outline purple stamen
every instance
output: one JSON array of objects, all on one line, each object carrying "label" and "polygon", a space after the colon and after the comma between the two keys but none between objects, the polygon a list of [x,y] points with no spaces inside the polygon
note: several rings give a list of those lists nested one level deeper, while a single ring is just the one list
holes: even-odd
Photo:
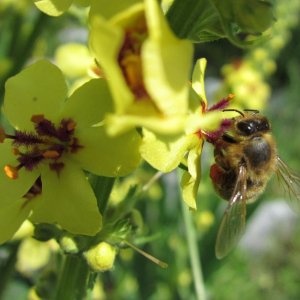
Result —
[{"label": "purple stamen", "polygon": [[69,126],[70,125],[72,121],[71,120],[67,120],[63,119],[60,123],[60,127],[58,128],[56,132],[56,136],[59,140],[63,142],[67,142],[71,140],[70,139],[71,136],[74,132],[74,128],[70,129]]},{"label": "purple stamen", "polygon": [[27,170],[32,171],[44,158],[40,153],[31,152],[27,153],[21,153],[17,159],[23,167]]},{"label": "purple stamen", "polygon": [[218,102],[206,110],[209,111],[222,110],[226,108],[231,103],[229,102],[233,99],[234,95],[233,94],[229,94],[227,97],[222,99]]},{"label": "purple stamen", "polygon": [[221,123],[220,127],[217,130],[209,132],[205,132],[204,134],[206,138],[207,141],[213,144],[224,134],[224,132],[230,128],[232,124],[232,120],[228,119],[224,119]]},{"label": "purple stamen", "polygon": [[16,130],[15,133],[13,144],[16,146],[24,145],[27,146],[44,143],[44,140],[39,137],[35,134],[19,131]]},{"label": "purple stamen", "polygon": [[46,119],[43,119],[41,120],[35,124],[35,128],[37,133],[42,136],[55,137],[57,137],[57,131],[54,124],[50,121]]}]

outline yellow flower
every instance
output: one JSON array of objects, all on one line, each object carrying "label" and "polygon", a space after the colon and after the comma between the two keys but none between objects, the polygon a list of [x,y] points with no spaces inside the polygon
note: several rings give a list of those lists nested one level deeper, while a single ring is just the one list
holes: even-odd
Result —
[{"label": "yellow flower", "polygon": [[39,9],[43,12],[51,16],[59,16],[69,9],[72,3],[76,3],[81,5],[83,6],[87,6],[90,4],[90,0],[33,0],[35,5]]},{"label": "yellow flower", "polygon": [[[188,94],[189,90],[188,81],[193,52],[191,43],[177,38],[171,31],[156,0],[134,1],[133,5],[127,7],[119,1],[110,1],[96,0],[91,2],[90,23],[91,27],[90,38],[90,46],[97,60],[102,68],[111,90],[115,105],[115,112],[107,117],[110,134],[117,134],[136,127],[144,127],[156,132],[167,134],[172,134],[183,131],[188,108]],[[104,2],[106,6],[103,11]]]}]

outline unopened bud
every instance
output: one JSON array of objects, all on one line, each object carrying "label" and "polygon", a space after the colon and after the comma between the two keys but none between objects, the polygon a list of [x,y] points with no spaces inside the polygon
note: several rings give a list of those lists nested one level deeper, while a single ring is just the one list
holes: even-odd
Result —
[{"label": "unopened bud", "polygon": [[63,236],[60,241],[60,245],[63,251],[67,253],[74,254],[78,253],[79,250],[78,249],[76,242],[71,237],[67,236]]},{"label": "unopened bud", "polygon": [[105,242],[102,242],[97,245],[84,253],[84,254],[89,265],[93,270],[97,272],[101,272],[109,270],[113,267],[114,262],[116,253],[116,248],[109,244]]}]

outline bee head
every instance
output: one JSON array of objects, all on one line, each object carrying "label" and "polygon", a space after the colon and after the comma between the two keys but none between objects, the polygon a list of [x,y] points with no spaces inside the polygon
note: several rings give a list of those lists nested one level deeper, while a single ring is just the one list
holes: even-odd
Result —
[{"label": "bee head", "polygon": [[271,127],[269,122],[267,118],[260,115],[255,114],[248,117],[243,117],[237,118],[237,120],[236,127],[240,135],[246,136],[250,136],[257,133],[263,133],[267,132],[271,130]]}]

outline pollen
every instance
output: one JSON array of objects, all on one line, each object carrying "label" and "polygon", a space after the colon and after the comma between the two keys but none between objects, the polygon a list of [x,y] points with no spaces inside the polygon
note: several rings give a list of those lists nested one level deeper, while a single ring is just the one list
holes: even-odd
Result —
[{"label": "pollen", "polygon": [[128,83],[133,90],[137,88],[143,84],[141,78],[142,78],[142,74],[140,57],[136,55],[132,54],[123,59],[124,60],[120,63],[124,66],[127,77]]},{"label": "pollen", "polygon": [[227,99],[228,101],[232,100],[235,96],[234,94],[230,93],[229,95],[228,93]]},{"label": "pollen", "polygon": [[32,122],[38,124],[45,119],[43,114],[38,114],[40,115],[32,115],[31,120]]},{"label": "pollen", "polygon": [[76,127],[76,123],[74,121],[70,120],[69,120],[67,124],[67,129],[69,132],[73,131]]},{"label": "pollen", "polygon": [[43,152],[43,154],[42,154],[44,158],[53,159],[59,158],[60,157],[60,153],[58,151],[54,150],[45,150],[47,151]]},{"label": "pollen", "polygon": [[19,168],[18,167],[14,167],[9,165],[5,165],[4,167],[4,171],[8,178],[9,177],[11,179],[17,179],[18,177],[18,172]]}]

